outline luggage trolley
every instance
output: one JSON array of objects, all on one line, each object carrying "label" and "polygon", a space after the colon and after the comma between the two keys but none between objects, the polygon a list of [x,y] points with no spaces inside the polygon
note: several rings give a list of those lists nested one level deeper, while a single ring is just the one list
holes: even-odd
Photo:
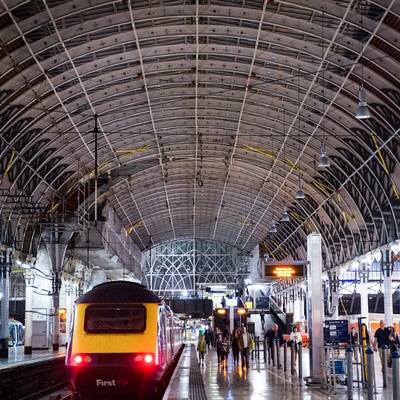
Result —
[{"label": "luggage trolley", "polygon": [[328,385],[334,386],[337,384],[347,385],[347,364],[343,344],[348,343],[349,335],[348,320],[327,320],[324,324],[324,339],[325,343],[324,350],[324,364],[327,382]]},{"label": "luggage trolley", "polygon": [[331,359],[330,364],[331,378],[335,380],[335,383],[340,383],[338,384],[346,385],[347,383],[347,368],[346,359],[344,358],[337,358],[332,360]]}]

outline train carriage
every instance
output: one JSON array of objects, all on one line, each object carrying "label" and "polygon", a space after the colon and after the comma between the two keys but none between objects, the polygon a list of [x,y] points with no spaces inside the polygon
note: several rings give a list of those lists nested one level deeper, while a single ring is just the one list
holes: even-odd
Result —
[{"label": "train carriage", "polygon": [[21,322],[14,319],[9,319],[8,326],[9,334],[8,345],[13,347],[16,346],[22,346],[24,343],[24,338],[25,330],[24,326]]},{"label": "train carriage", "polygon": [[141,285],[125,281],[114,281],[98,285],[77,299],[74,312],[74,319],[67,351],[66,362],[76,399],[136,399],[147,398],[156,399],[161,396],[160,389],[161,385],[168,375],[170,367],[179,355],[182,343],[179,325],[171,310],[152,292]]}]

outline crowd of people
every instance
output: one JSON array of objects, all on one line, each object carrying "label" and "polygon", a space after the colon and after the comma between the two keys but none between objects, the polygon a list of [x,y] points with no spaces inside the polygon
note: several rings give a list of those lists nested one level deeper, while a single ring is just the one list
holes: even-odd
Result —
[{"label": "crowd of people", "polygon": [[230,333],[228,329],[221,329],[217,327],[214,332],[209,330],[200,333],[197,345],[197,350],[199,354],[199,365],[204,365],[206,353],[212,348],[216,351],[217,355],[218,365],[223,369],[227,367],[227,365],[229,354],[232,354],[232,358],[234,366],[240,366],[244,369],[248,369],[249,365],[250,355],[254,348],[255,344],[253,335],[248,333],[246,326],[242,326],[241,328],[235,327],[231,333]]},{"label": "crowd of people", "polygon": [[[235,327],[232,332],[225,328],[216,327],[215,331],[211,330],[201,331],[199,335],[197,346],[199,365],[203,366],[205,361],[206,355],[211,349],[216,351],[218,363],[221,369],[226,369],[229,357],[231,357],[233,366],[241,367],[244,370],[249,369],[251,356],[252,351],[255,349],[255,337],[249,332],[244,324],[240,327]],[[273,324],[270,328],[264,331],[264,341],[270,356],[273,363],[277,362],[275,353],[272,349],[277,345],[280,346],[284,343],[283,335],[277,324]],[[296,352],[296,360],[297,358],[297,347],[301,340],[301,335],[296,325],[290,335],[290,342],[293,343],[293,348]]]},{"label": "crowd of people", "polygon": [[[231,333],[227,328],[223,329],[216,327],[215,331],[209,330],[200,333],[197,345],[197,349],[199,356],[199,365],[204,365],[207,352],[211,349],[215,350],[217,354],[218,365],[223,369],[227,368],[229,356],[232,357],[232,364],[245,370],[249,368],[251,353],[255,347],[255,339],[253,335],[248,332],[246,326],[234,327]],[[349,335],[349,345],[361,345],[371,348],[378,353],[382,364],[382,371],[386,366],[391,368],[391,361],[393,352],[400,351],[400,339],[393,326],[387,327],[384,321],[380,320],[379,327],[375,332],[371,341],[365,324],[361,327],[362,337],[359,337],[359,330],[354,326],[351,327]],[[278,349],[284,342],[282,331],[279,328],[277,323],[264,330],[264,313],[261,313],[261,324],[264,335],[264,341],[269,357],[274,365],[277,361],[279,367],[279,360],[275,360],[277,352],[273,351],[274,348]],[[294,360],[297,361],[298,345],[302,342],[302,336],[296,324],[290,333],[288,343],[294,353]],[[383,365],[386,359],[387,364]]]}]

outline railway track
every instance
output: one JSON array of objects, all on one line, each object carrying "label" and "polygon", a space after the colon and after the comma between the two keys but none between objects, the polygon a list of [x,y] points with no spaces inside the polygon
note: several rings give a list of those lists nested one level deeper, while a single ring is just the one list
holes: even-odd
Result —
[{"label": "railway track", "polygon": [[67,375],[65,367],[65,357],[60,357],[52,359],[36,362],[32,364],[29,363],[12,367],[0,372],[0,399],[5,400],[37,400],[50,393],[68,386],[69,381]]},{"label": "railway track", "polygon": [[[19,365],[0,371],[0,400],[72,400],[73,396],[72,392],[69,388],[70,384],[65,366],[65,357],[57,357],[59,358],[48,359],[38,362]],[[182,347],[177,358],[165,378],[160,384],[157,399],[161,399],[169,382],[170,378],[175,367],[182,352]]]}]

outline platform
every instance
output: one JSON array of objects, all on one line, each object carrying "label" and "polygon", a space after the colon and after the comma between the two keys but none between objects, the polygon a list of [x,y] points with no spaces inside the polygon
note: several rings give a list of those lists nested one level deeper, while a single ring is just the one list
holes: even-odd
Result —
[{"label": "platform", "polygon": [[[348,400],[347,386],[338,384],[333,388],[320,385],[307,385],[304,379],[298,379],[298,368],[293,376],[288,365],[285,372],[283,364],[280,368],[264,362],[263,357],[252,359],[248,370],[244,370],[239,366],[234,366],[230,356],[226,369],[218,365],[216,351],[212,349],[207,353],[205,366],[199,366],[194,342],[188,341],[165,394],[163,400],[280,400],[324,400],[328,398],[338,400]],[[36,350],[30,355],[25,355],[23,346],[9,349],[9,359],[0,359],[0,371],[6,369],[23,364],[29,364],[52,358],[65,356],[65,349],[56,352],[51,350]],[[388,369],[387,387],[383,387],[379,356],[375,353],[374,358],[376,386],[374,392],[374,400],[393,400],[392,379],[392,369]],[[352,394],[353,400],[368,400],[368,394],[366,389],[354,383]],[[303,349],[302,376],[305,377],[309,376],[309,356],[308,349]]]},{"label": "platform", "polygon": [[37,363],[35,362],[43,361],[47,359],[51,359],[57,357],[65,357],[65,353],[66,351],[64,347],[60,348],[60,350],[56,351],[44,349],[37,350],[33,350],[31,354],[24,354],[24,346],[17,346],[13,347],[10,347],[8,351],[8,358],[0,358],[0,371],[24,364]]},{"label": "platform", "polygon": [[[199,366],[195,350],[195,343],[187,343],[184,351],[163,400],[243,400],[322,400],[331,399],[348,400],[347,385],[336,384],[334,388],[318,384],[312,385],[307,385],[304,379],[299,379],[297,370],[294,376],[290,371],[284,371],[283,367],[273,366],[261,360],[251,360],[249,370],[244,370],[240,367],[233,365],[231,357],[228,361],[227,369],[218,365],[216,351],[212,349],[208,352],[204,366]],[[374,392],[374,400],[393,400],[391,368],[389,369],[387,387],[382,387],[382,375],[380,371],[380,364],[379,357],[375,353],[374,360],[376,371],[376,384]],[[368,394],[366,389],[354,383],[352,393],[353,400],[367,400]],[[303,357],[303,377],[310,376],[308,350],[304,348]],[[198,372],[202,376],[201,389],[195,376]]]}]

